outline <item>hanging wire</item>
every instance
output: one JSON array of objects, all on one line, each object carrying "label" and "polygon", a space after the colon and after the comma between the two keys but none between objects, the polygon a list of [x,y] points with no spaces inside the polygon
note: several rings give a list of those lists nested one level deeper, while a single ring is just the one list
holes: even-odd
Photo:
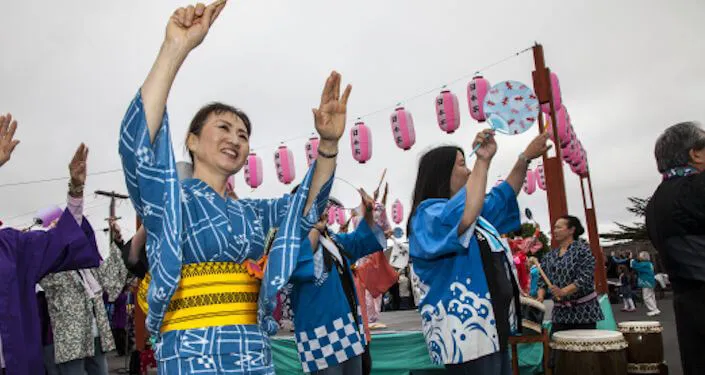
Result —
[{"label": "hanging wire", "polygon": [[[394,105],[381,108],[370,112],[356,118],[363,119],[377,114],[384,111],[388,111],[397,107],[404,103],[408,102],[429,94],[435,92],[444,87],[451,85],[479,74],[522,54],[532,49],[533,45],[523,49],[480,68],[476,70],[471,74],[467,74],[452,80],[440,86],[435,87],[415,95],[406,98]],[[65,180],[70,179],[67,177],[52,178],[11,183],[0,184],[0,188],[33,184]],[[294,137],[261,145],[254,147],[250,150],[266,148],[277,145],[302,139],[309,137],[309,133]],[[123,168],[118,168],[86,174],[89,176],[93,176],[121,172]]]},{"label": "hanging wire", "polygon": [[[17,186],[33,184],[40,183],[67,180],[71,177],[58,177],[56,178],[42,179],[38,180],[34,180],[19,182],[12,183],[0,184],[0,188],[13,186]],[[122,171],[122,167],[117,169],[114,169],[96,172],[92,173],[88,173],[87,176],[92,176],[108,174]]]},{"label": "hanging wire", "polygon": [[421,97],[435,92],[445,87],[477,75],[495,66],[505,62],[522,54],[532,49],[534,46],[530,46],[494,62],[475,70],[472,74],[467,74],[452,80],[443,85],[435,87],[413,96],[407,97],[394,106],[387,106],[358,117],[358,119],[363,119],[377,114],[384,111],[388,111],[397,107],[404,103],[414,100]]}]

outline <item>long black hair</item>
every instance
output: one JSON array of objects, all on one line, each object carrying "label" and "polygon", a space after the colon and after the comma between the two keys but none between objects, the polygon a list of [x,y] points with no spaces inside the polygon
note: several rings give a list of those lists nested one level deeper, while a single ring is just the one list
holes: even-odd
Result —
[{"label": "long black hair", "polygon": [[451,193],[450,188],[450,184],[452,173],[457,157],[458,152],[464,155],[464,151],[460,148],[456,146],[440,146],[427,152],[420,158],[410,214],[407,224],[407,235],[411,235],[411,221],[419,204],[426,199],[435,198],[450,198]]}]

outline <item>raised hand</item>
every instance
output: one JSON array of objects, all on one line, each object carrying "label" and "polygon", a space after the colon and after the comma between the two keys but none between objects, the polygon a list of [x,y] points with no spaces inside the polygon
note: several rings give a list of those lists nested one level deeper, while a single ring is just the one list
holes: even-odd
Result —
[{"label": "raised hand", "polygon": [[495,131],[491,129],[485,129],[478,133],[473,143],[473,148],[480,143],[480,146],[476,153],[477,157],[484,160],[491,160],[495,154],[497,150],[497,145],[495,139],[494,140]]},{"label": "raised hand", "polygon": [[359,191],[362,200],[361,207],[363,211],[363,218],[367,221],[368,225],[373,226],[375,222],[374,217],[374,213],[375,201],[362,187],[357,191]]},{"label": "raised hand", "polygon": [[87,170],[87,164],[88,148],[82,142],[77,149],[69,165],[70,174],[71,178],[71,184],[75,187],[81,187],[85,185]]},{"label": "raised hand", "polygon": [[548,132],[544,132],[534,138],[527,146],[523,154],[528,160],[532,160],[541,156],[548,150],[551,148],[551,145],[547,144],[547,142],[550,136]]},{"label": "raised hand", "polygon": [[207,6],[202,3],[198,3],[195,7],[191,5],[187,7],[178,8],[172,15],[169,20],[166,30],[165,43],[175,46],[184,52],[187,53],[197,47],[203,41],[211,26],[217,18],[227,3],[227,0],[218,0]]},{"label": "raised hand", "polygon": [[316,129],[322,141],[337,142],[342,136],[345,129],[347,103],[352,87],[348,84],[341,97],[340,93],[341,75],[333,70],[325,84],[321,97],[320,105],[318,109],[313,109]]},{"label": "raised hand", "polygon": [[10,159],[11,155],[15,148],[20,142],[19,140],[13,139],[17,126],[17,122],[13,120],[12,115],[8,113],[6,116],[0,116],[0,167]]}]

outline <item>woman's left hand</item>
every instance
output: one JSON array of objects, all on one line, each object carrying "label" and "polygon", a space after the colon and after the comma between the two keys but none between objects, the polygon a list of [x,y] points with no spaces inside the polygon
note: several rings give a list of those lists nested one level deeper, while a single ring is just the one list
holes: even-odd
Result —
[{"label": "woman's left hand", "polygon": [[338,72],[333,71],[328,78],[321,96],[321,102],[318,109],[313,109],[316,129],[321,138],[321,141],[336,142],[341,138],[345,129],[347,103],[352,87],[348,84],[341,97],[340,92],[341,76]]}]

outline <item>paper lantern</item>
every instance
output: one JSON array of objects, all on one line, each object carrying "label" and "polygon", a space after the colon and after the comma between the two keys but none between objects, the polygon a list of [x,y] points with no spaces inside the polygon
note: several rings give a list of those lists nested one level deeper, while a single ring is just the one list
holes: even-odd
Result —
[{"label": "paper lantern", "polygon": [[[558,137],[560,141],[559,143],[561,147],[566,147],[570,143],[571,139],[572,126],[570,121],[570,117],[567,110],[564,106],[560,106],[556,113]],[[556,142],[555,139],[554,137],[554,142]]]},{"label": "paper lantern", "polygon": [[484,122],[486,119],[484,111],[484,105],[485,97],[491,86],[488,80],[480,76],[476,76],[468,83],[467,90],[467,96],[470,113],[472,118],[480,122]]},{"label": "paper lantern", "polygon": [[399,224],[403,221],[403,206],[400,200],[398,199],[393,203],[392,208],[392,218],[394,223],[398,225]]},{"label": "paper lantern", "polygon": [[588,169],[589,171],[586,152],[583,149],[582,156],[582,164],[581,164],[577,167],[576,168],[576,173],[581,177],[587,177]]},{"label": "paper lantern", "polygon": [[393,135],[396,145],[404,150],[408,150],[415,144],[415,133],[412,115],[409,111],[405,110],[404,107],[397,107],[390,117]]},{"label": "paper lantern", "polygon": [[336,222],[341,226],[345,224],[347,219],[346,216],[345,210],[343,208],[339,207],[338,207],[336,211]]},{"label": "paper lantern", "polygon": [[305,149],[307,164],[310,167],[313,162],[318,156],[318,152],[319,138],[313,134],[305,144]]},{"label": "paper lantern", "polygon": [[435,105],[436,107],[437,121],[440,129],[449,134],[453,133],[460,126],[460,119],[459,106],[457,96],[448,90],[444,90],[437,96]]},{"label": "paper lantern", "polygon": [[245,170],[244,174],[247,185],[254,189],[258,187],[262,184],[263,178],[262,168],[263,168],[261,159],[255,152],[251,152],[246,159]]},{"label": "paper lantern", "polygon": [[329,226],[334,224],[336,221],[337,217],[337,206],[333,205],[331,205],[328,210],[328,218],[327,222]]},{"label": "paper lantern", "polygon": [[545,171],[543,165],[539,165],[534,171],[537,187],[544,191],[546,190],[546,186]]},{"label": "paper lantern", "polygon": [[277,174],[279,181],[285,184],[290,184],[294,180],[295,176],[294,160],[292,151],[286,146],[281,144],[275,153],[274,158]]},{"label": "paper lantern", "polygon": [[[550,72],[550,81],[554,107],[556,111],[562,106],[562,99],[560,86],[558,78],[555,72]],[[545,103],[541,105],[542,112],[546,113],[550,113],[550,103]]]},{"label": "paper lantern", "polygon": [[532,170],[528,170],[524,181],[523,189],[526,194],[530,195],[534,193],[536,189],[536,181],[534,172]]},{"label": "paper lantern", "polygon": [[57,206],[53,205],[55,206],[50,206],[40,210],[37,212],[34,218],[34,222],[38,225],[42,225],[45,228],[49,227],[54,221],[61,217],[63,210]]},{"label": "paper lantern", "polygon": [[372,155],[372,138],[370,129],[362,121],[358,121],[350,131],[350,137],[352,154],[354,159],[360,163],[364,163],[370,159]]}]

